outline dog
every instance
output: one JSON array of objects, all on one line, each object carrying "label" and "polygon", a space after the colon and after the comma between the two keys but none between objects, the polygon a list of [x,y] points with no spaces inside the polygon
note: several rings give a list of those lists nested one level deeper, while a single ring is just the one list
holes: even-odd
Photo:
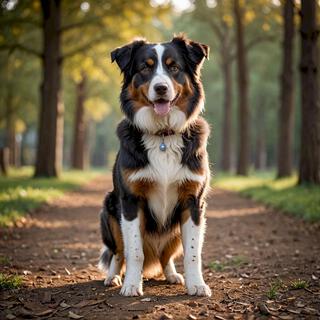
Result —
[{"label": "dog", "polygon": [[[168,283],[185,284],[189,295],[210,296],[212,292],[203,280],[201,254],[205,228],[206,195],[209,187],[210,173],[206,148],[209,131],[208,123],[199,115],[204,107],[204,93],[200,77],[200,72],[204,61],[209,55],[209,47],[180,35],[174,37],[170,42],[154,44],[140,38],[111,52],[111,62],[116,61],[123,75],[123,83],[120,96],[121,108],[125,116],[116,129],[120,143],[120,147],[113,170],[113,179],[114,189],[106,196],[100,218],[102,238],[104,245],[99,262],[100,268],[106,271],[105,286],[121,286],[120,294],[124,296],[143,296],[142,275],[150,277],[163,273]],[[184,265],[185,279],[176,271],[174,259],[182,254],[182,248],[184,252]],[[122,276],[125,270],[125,277],[122,285]]]}]

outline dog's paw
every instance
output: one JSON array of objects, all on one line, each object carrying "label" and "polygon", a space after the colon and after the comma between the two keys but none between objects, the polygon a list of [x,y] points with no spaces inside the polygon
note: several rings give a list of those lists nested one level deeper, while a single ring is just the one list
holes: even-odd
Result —
[{"label": "dog's paw", "polygon": [[124,296],[142,296],[143,294],[142,288],[142,284],[137,285],[135,284],[128,284],[124,283],[120,291],[120,294]]},{"label": "dog's paw", "polygon": [[171,274],[166,276],[166,280],[171,284],[180,284],[184,285],[184,280],[183,276],[179,273],[173,273],[175,274]]},{"label": "dog's paw", "polygon": [[114,275],[109,277],[104,280],[104,285],[107,286],[113,287],[117,287],[122,285],[122,281],[120,275]]},{"label": "dog's paw", "polygon": [[211,288],[210,290],[209,286],[204,283],[202,284],[195,284],[189,285],[187,286],[187,290],[189,295],[201,296],[205,296],[210,297],[212,293],[211,292]]}]

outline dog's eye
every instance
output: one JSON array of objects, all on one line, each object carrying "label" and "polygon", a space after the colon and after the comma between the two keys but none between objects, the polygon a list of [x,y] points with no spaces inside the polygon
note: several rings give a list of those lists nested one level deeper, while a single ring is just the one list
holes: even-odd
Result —
[{"label": "dog's eye", "polygon": [[175,73],[177,73],[179,71],[179,67],[177,65],[173,65],[169,67],[170,72]]},{"label": "dog's eye", "polygon": [[151,67],[147,65],[143,65],[140,70],[141,73],[143,74],[147,74],[151,71]]}]

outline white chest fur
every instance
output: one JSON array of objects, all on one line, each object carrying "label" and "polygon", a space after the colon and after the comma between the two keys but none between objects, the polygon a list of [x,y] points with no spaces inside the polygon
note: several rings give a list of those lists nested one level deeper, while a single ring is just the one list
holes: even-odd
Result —
[{"label": "white chest fur", "polygon": [[149,165],[142,169],[132,174],[129,178],[130,181],[134,181],[147,179],[154,182],[156,186],[154,190],[148,197],[148,203],[151,210],[160,225],[164,225],[177,203],[178,197],[178,185],[188,180],[191,181],[196,181],[200,183],[204,181],[205,177],[196,174],[190,171],[187,166],[181,164],[183,144],[182,138],[180,134],[172,135],[164,137],[164,141],[166,145],[166,151],[161,151],[159,147],[162,141],[162,137],[156,136],[157,135],[144,134],[143,138],[143,142],[148,154]]}]

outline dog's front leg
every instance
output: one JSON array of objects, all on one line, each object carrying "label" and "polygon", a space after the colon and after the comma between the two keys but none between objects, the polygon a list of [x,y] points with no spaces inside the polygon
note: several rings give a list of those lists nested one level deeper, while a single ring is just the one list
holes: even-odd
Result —
[{"label": "dog's front leg", "polygon": [[187,290],[189,295],[206,296],[211,296],[211,291],[209,287],[205,283],[203,279],[202,272],[202,263],[201,258],[203,239],[204,235],[205,223],[204,216],[200,220],[198,225],[193,220],[191,216],[191,212],[189,211],[185,213],[187,213],[188,219],[183,223],[181,227],[184,252],[184,261],[185,279]]},{"label": "dog's front leg", "polygon": [[131,220],[124,214],[122,214],[121,225],[124,244],[124,248],[126,263],[126,269],[125,278],[120,293],[125,296],[136,296],[143,295],[142,286],[142,273],[144,258],[143,248],[140,227],[140,219],[137,213],[135,218]]}]

